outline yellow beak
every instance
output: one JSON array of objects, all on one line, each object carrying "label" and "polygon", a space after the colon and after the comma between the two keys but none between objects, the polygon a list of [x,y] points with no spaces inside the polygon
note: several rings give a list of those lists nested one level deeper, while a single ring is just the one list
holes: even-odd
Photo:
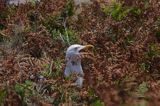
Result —
[{"label": "yellow beak", "polygon": [[82,49],[86,49],[93,48],[95,47],[92,45],[84,45],[86,46]]}]

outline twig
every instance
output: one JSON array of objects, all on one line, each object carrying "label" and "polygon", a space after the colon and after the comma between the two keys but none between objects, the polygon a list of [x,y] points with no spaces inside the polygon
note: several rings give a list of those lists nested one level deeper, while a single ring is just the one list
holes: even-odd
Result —
[{"label": "twig", "polygon": [[6,37],[8,35],[3,34],[5,33],[0,32],[0,36],[1,35]]},{"label": "twig", "polygon": [[53,61],[52,59],[49,71],[49,75],[52,73]]},{"label": "twig", "polygon": [[63,38],[61,33],[59,31],[60,35],[59,33],[61,40],[62,38],[63,43],[65,43],[64,39]]},{"label": "twig", "polygon": [[66,24],[67,18],[68,17],[64,18],[64,22],[63,25],[65,30],[66,36],[67,34],[67,39],[66,39],[69,46],[70,44],[70,43],[68,34]]}]

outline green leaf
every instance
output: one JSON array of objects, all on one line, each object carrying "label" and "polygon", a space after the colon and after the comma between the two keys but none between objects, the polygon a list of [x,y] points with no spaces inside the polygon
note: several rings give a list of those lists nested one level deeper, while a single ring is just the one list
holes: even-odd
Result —
[{"label": "green leaf", "polygon": [[159,38],[160,38],[160,31],[157,31],[156,33],[156,37]]},{"label": "green leaf", "polygon": [[148,72],[148,70],[149,70],[151,66],[149,62],[145,62],[140,64],[140,68],[144,71]]},{"label": "green leaf", "polygon": [[4,24],[0,23],[0,30],[2,30],[6,28],[6,26]]},{"label": "green leaf", "polygon": [[6,90],[0,90],[0,105],[1,105],[4,99],[7,94]]},{"label": "green leaf", "polygon": [[147,102],[144,100],[142,100],[138,102],[133,106],[147,106]]},{"label": "green leaf", "polygon": [[68,0],[66,7],[65,7],[64,11],[63,11],[61,16],[64,17],[69,17],[74,15],[74,7],[73,0]]},{"label": "green leaf", "polygon": [[15,91],[23,98],[25,94],[25,89],[22,85],[21,87],[21,84],[16,84],[15,87]]},{"label": "green leaf", "polygon": [[95,92],[94,89],[90,88],[89,87],[88,94],[88,95],[92,97],[95,96]]},{"label": "green leaf", "polygon": [[158,45],[154,43],[150,43],[152,44],[149,44],[148,49],[147,56],[151,58],[160,56],[160,50],[158,49]]},{"label": "green leaf", "polygon": [[132,35],[128,35],[125,40],[126,45],[129,45],[133,43],[134,41],[134,37]]},{"label": "green leaf", "polygon": [[105,106],[104,103],[99,100],[97,100],[90,105],[92,106]]},{"label": "green leaf", "polygon": [[132,7],[130,10],[130,11],[132,14],[137,16],[141,14],[142,13],[141,9],[140,9],[136,7]]},{"label": "green leaf", "polygon": [[142,82],[139,86],[137,90],[137,93],[141,95],[139,96],[144,96],[144,94],[148,91],[148,87],[146,82]]},{"label": "green leaf", "polygon": [[28,94],[26,95],[28,96],[32,95],[32,88],[33,82],[28,80],[26,80],[25,83],[21,84],[19,84],[19,83],[15,85],[15,91],[20,95],[23,100],[24,96],[27,96],[24,94]]}]

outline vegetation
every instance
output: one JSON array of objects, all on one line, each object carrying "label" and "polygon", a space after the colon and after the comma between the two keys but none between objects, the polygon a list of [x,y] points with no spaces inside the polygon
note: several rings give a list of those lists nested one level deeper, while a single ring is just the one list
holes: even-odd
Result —
[{"label": "vegetation", "polygon": [[[82,0],[79,4],[72,0],[42,0],[38,2],[34,0],[28,3],[15,5],[11,4],[5,4],[2,0],[0,4],[0,105],[5,106],[77,106],[147,106],[158,106],[160,94],[159,95],[160,85],[159,77],[160,75],[160,12],[160,5],[158,0],[107,0],[93,0],[88,3]],[[94,55],[88,55],[82,59],[82,64],[85,75],[83,87],[79,88],[75,86],[75,75],[68,78],[64,78],[64,71],[66,63],[65,58],[65,50],[72,44],[91,44],[95,46]]]},{"label": "vegetation", "polygon": [[111,1],[111,3],[107,6],[103,6],[102,8],[105,14],[107,15],[108,14],[109,15],[115,20],[119,21],[125,18],[125,16],[126,18],[128,14],[132,14],[136,16],[140,15],[141,13],[141,9],[140,9],[136,7],[132,7],[124,6],[123,3],[119,2],[118,2],[115,0]]}]

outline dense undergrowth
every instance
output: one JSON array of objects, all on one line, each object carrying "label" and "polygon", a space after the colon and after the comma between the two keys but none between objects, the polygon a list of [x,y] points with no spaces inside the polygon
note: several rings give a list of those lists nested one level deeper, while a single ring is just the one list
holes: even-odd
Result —
[{"label": "dense undergrowth", "polygon": [[[160,102],[160,55],[160,4],[159,0],[107,0],[93,0],[91,3],[78,5],[71,0],[43,0],[40,2],[34,2],[25,4],[21,4],[17,6],[13,5],[6,5],[2,0],[0,6],[0,104],[3,106],[24,106],[28,105],[45,106],[55,105],[70,106],[88,105],[93,106],[130,106],[159,106]],[[71,79],[64,79],[63,72],[65,65],[65,51],[69,45],[74,44],[74,43],[85,44],[91,44],[95,46],[94,53],[94,59],[86,58],[82,60],[85,76],[84,85],[82,89],[75,87]]]}]

